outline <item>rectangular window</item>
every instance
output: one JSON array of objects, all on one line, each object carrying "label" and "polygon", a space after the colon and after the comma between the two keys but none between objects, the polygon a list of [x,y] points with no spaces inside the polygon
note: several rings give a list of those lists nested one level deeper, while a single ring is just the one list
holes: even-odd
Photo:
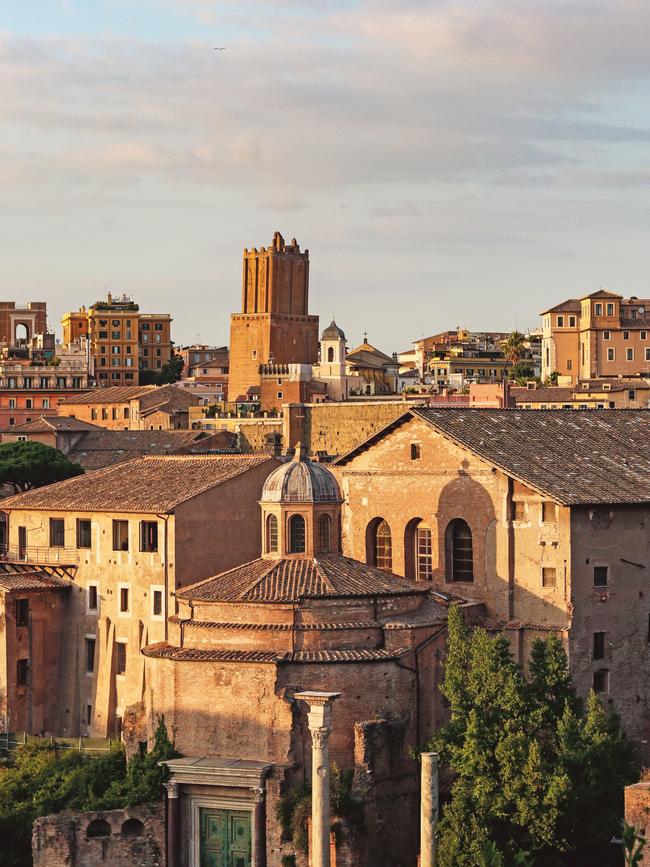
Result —
[{"label": "rectangular window", "polygon": [[421,458],[421,445],[418,443],[411,443],[410,448],[410,454],[411,460],[417,460]]},{"label": "rectangular window", "polygon": [[594,566],[593,573],[593,580],[594,586],[599,587],[604,587],[608,585],[608,566],[599,565],[601,566]]},{"label": "rectangular window", "polygon": [[17,669],[16,682],[18,686],[27,686],[29,682],[29,659],[17,659]]},{"label": "rectangular window", "polygon": [[513,501],[513,518],[515,521],[524,522],[526,519],[526,503],[523,501]]},{"label": "rectangular window", "polygon": [[569,326],[571,327],[575,327],[576,323],[576,317],[574,316],[569,316]]},{"label": "rectangular window", "polygon": [[31,409],[32,407],[32,399],[30,398],[26,398],[25,403],[25,408],[27,409]]},{"label": "rectangular window", "polygon": [[126,672],[127,656],[126,651],[127,647],[125,642],[116,642],[116,675],[124,675]]},{"label": "rectangular window", "polygon": [[102,408],[101,412],[102,416],[102,420],[108,420],[108,409],[106,408]]},{"label": "rectangular window", "polygon": [[594,305],[594,309],[595,315],[599,316],[602,315],[602,305],[601,303],[597,303]]},{"label": "rectangular window", "polygon": [[278,399],[282,399],[283,397],[283,393],[282,391],[278,391],[277,393],[277,397]]},{"label": "rectangular window", "polygon": [[112,524],[113,540],[113,551],[129,551],[128,525],[128,521],[124,520],[113,520]]},{"label": "rectangular window", "polygon": [[559,315],[558,314],[557,321],[557,326],[559,327],[563,327],[564,325],[564,317]]},{"label": "rectangular window", "polygon": [[603,332],[603,340],[610,340],[611,336],[611,332],[607,330]]},{"label": "rectangular window", "polygon": [[93,673],[95,668],[95,661],[96,639],[93,637],[85,637],[86,659],[86,673]]},{"label": "rectangular window", "polygon": [[130,411],[128,407],[125,407],[123,411],[123,415],[124,419],[129,419],[130,415]]},{"label": "rectangular window", "polygon": [[11,409],[15,409],[16,407],[16,399],[14,398],[9,398],[8,403],[9,408]]},{"label": "rectangular window", "polygon": [[556,587],[557,579],[556,572],[556,568],[552,567],[542,567],[542,583],[543,587]]},{"label": "rectangular window", "polygon": [[158,552],[158,523],[155,521],[140,521],[140,551],[145,552]]},{"label": "rectangular window", "polygon": [[609,671],[606,669],[601,669],[593,673],[593,688],[595,693],[609,693]]},{"label": "rectangular window", "polygon": [[58,518],[49,518],[49,525],[50,547],[65,547],[65,524],[64,519]]},{"label": "rectangular window", "polygon": [[99,600],[98,585],[94,584],[87,584],[87,612],[92,613],[97,612],[99,608]]},{"label": "rectangular window", "polygon": [[24,598],[22,599],[17,599],[15,603],[15,607],[16,625],[21,627],[28,626],[29,622],[29,599]]},{"label": "rectangular window", "polygon": [[119,609],[120,613],[128,614],[130,610],[130,591],[129,587],[125,586],[119,586]]},{"label": "rectangular window", "polygon": [[557,517],[557,513],[556,504],[551,502],[542,502],[542,523],[556,523]]},{"label": "rectangular window", "polygon": [[614,314],[614,304],[612,303],[607,303],[607,308],[606,306],[608,316],[613,316]]},{"label": "rectangular window", "polygon": [[615,349],[613,348],[608,348],[607,351],[607,360],[610,361],[614,361],[615,359]]},{"label": "rectangular window", "polygon": [[600,660],[604,659],[605,653],[605,632],[593,632],[593,641],[592,660]]},{"label": "rectangular window", "polygon": [[49,398],[43,398],[42,401],[42,408],[48,408],[50,407],[50,403]]},{"label": "rectangular window", "polygon": [[633,361],[634,356],[634,352],[633,348],[627,348],[626,351],[626,360],[629,361]]},{"label": "rectangular window", "polygon": [[92,722],[92,704],[88,703],[86,705],[86,711],[85,718],[87,727],[88,726],[90,726]]},{"label": "rectangular window", "polygon": [[156,618],[161,618],[163,614],[163,590],[159,588],[153,588],[152,593],[152,616]]},{"label": "rectangular window", "polygon": [[622,332],[623,340],[629,340],[630,332],[628,331],[624,331]]},{"label": "rectangular window", "polygon": [[634,401],[636,396],[635,390],[634,389],[630,389],[629,391],[628,389],[628,399],[632,401]]},{"label": "rectangular window", "polygon": [[91,549],[91,521],[88,519],[77,519],[76,526],[76,544],[78,549]]},{"label": "rectangular window", "polygon": [[120,340],[120,332],[118,331],[112,331],[111,334],[111,339],[114,340]]}]

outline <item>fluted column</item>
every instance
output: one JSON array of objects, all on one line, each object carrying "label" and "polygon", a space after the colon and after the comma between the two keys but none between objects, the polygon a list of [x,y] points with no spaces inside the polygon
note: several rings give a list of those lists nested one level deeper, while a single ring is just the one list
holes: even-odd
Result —
[{"label": "fluted column", "polygon": [[305,701],[309,705],[308,722],[312,740],[312,804],[311,867],[330,867],[330,799],[329,786],[330,774],[328,741],[331,729],[331,721],[332,705],[335,699],[339,697],[340,693],[309,691],[295,694],[295,698]]}]

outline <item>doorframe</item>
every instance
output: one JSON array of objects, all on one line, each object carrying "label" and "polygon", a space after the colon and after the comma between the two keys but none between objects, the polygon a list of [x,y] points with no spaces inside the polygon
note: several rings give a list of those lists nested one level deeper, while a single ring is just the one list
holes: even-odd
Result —
[{"label": "doorframe", "polygon": [[248,799],[240,798],[214,797],[198,796],[194,797],[190,796],[191,824],[189,863],[190,867],[200,867],[200,809],[222,809],[234,811],[245,811],[250,813],[251,817],[251,867],[257,867],[254,843],[257,831],[255,821],[255,803]]}]

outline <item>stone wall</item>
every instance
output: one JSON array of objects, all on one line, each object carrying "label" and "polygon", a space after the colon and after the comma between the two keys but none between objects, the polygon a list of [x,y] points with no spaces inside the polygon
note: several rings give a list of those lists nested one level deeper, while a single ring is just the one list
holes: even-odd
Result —
[{"label": "stone wall", "polygon": [[66,812],[38,818],[33,825],[32,852],[34,867],[93,867],[106,862],[115,867],[166,867],[164,806],[162,802],[158,804],[142,805],[118,810],[87,812]]}]

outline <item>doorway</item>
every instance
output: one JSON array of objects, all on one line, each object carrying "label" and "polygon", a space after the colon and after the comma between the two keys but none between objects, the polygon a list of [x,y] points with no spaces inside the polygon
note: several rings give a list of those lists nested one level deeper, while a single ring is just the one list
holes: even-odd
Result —
[{"label": "doorway", "polygon": [[200,867],[251,867],[251,813],[246,811],[201,807],[199,812],[200,820]]}]

